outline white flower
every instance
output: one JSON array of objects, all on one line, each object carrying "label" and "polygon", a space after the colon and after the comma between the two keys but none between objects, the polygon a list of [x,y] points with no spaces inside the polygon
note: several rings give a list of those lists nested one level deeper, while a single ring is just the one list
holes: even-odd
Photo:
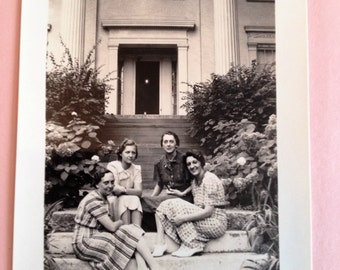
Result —
[{"label": "white flower", "polygon": [[73,116],[77,116],[77,113],[76,112],[72,112],[71,115]]},{"label": "white flower", "polygon": [[96,163],[100,161],[100,160],[99,156],[95,155],[94,154],[91,158],[92,161],[96,162]]},{"label": "white flower", "polygon": [[212,168],[211,164],[207,162],[206,161],[204,168],[205,170],[210,171]]},{"label": "white flower", "polygon": [[238,165],[242,166],[246,164],[246,159],[243,157],[239,157],[236,162],[238,163],[236,164],[240,164]]}]

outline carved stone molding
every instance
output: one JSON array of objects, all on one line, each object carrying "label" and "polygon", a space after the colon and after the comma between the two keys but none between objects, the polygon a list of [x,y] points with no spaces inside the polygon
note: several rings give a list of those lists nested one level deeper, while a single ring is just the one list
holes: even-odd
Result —
[{"label": "carved stone molding", "polygon": [[129,19],[123,18],[121,19],[102,20],[102,27],[105,28],[173,28],[190,30],[194,30],[195,28],[195,23],[192,21],[177,20],[161,19],[158,20],[154,19]]},{"label": "carved stone molding", "polygon": [[256,55],[258,47],[260,46],[267,45],[271,47],[271,48],[275,47],[275,27],[269,26],[245,26],[245,31],[247,34],[247,39],[248,51],[249,61],[251,64],[252,60],[256,60]]}]

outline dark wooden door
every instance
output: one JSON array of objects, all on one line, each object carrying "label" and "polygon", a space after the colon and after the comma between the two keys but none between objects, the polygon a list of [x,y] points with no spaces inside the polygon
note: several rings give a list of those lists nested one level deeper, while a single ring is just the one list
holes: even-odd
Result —
[{"label": "dark wooden door", "polygon": [[145,61],[137,61],[136,64],[136,105],[135,103],[136,109],[136,114],[159,114],[159,66],[160,66],[159,62]]}]

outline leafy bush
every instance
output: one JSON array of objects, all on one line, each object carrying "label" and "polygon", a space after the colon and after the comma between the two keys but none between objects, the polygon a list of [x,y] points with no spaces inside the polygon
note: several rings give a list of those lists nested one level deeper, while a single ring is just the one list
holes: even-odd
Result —
[{"label": "leafy bush", "polygon": [[276,130],[276,78],[274,65],[268,66],[261,70],[257,69],[257,65],[254,61],[250,67],[233,66],[226,75],[220,75],[212,74],[210,81],[191,86],[193,91],[187,93],[187,98],[184,107],[192,124],[189,134],[200,140],[203,147],[208,155],[206,169],[212,171],[222,179],[225,189],[227,199],[232,207],[257,210],[247,227],[250,243],[254,251],[262,253],[268,253],[268,258],[257,261],[248,260],[243,263],[240,269],[279,269],[277,203],[277,153]]},{"label": "leafy bush", "polygon": [[242,120],[247,119],[253,123],[258,131],[262,132],[268,120],[269,116],[276,113],[276,78],[274,65],[268,66],[259,72],[255,61],[250,67],[240,66],[233,66],[226,75],[220,75],[212,74],[210,81],[193,85],[193,92],[188,92],[185,104],[183,105],[192,124],[190,131],[191,136],[198,138],[205,147],[210,151],[223,144],[225,140],[234,135],[237,130],[236,124]]},{"label": "leafy bush", "polygon": [[73,118],[66,127],[50,121],[46,125],[46,150],[45,183],[45,203],[48,204],[63,198],[65,207],[72,207],[77,206],[81,198],[79,193],[79,189],[91,185],[94,173],[98,170],[102,170],[106,168],[106,161],[107,163],[113,150],[114,142],[109,140],[105,145],[97,138],[97,132],[99,126],[88,124],[79,118],[74,111]]},{"label": "leafy bush", "polygon": [[249,259],[244,261],[241,267],[241,270],[245,269],[262,270],[277,270],[280,268],[279,257],[279,237],[278,216],[278,212],[277,207],[273,208],[265,204],[262,209],[256,212],[246,226],[246,230],[248,234],[249,241],[253,251],[259,253],[267,253],[269,257],[257,261]]},{"label": "leafy bush", "polygon": [[265,128],[264,133],[256,132],[255,125],[251,122],[245,119],[236,124],[232,124],[232,129],[236,131],[235,135],[229,138],[221,145],[214,150],[214,156],[207,156],[208,164],[207,168],[212,171],[222,179],[226,190],[226,196],[232,206],[237,206],[245,208],[258,209],[264,204],[277,205],[277,156],[276,133],[276,116],[272,114]]},{"label": "leafy bush", "polygon": [[105,107],[107,103],[107,95],[112,89],[109,83],[112,79],[109,74],[100,79],[100,68],[96,68],[94,64],[94,55],[97,45],[89,52],[83,64],[77,59],[72,58],[69,50],[61,40],[64,51],[63,55],[59,63],[57,63],[53,54],[49,53],[47,63],[51,63],[52,68],[46,71],[46,117],[47,121],[52,121],[59,122],[65,125],[71,120],[71,112],[76,111],[80,117],[89,123],[100,125],[105,123],[103,116],[105,112]]}]

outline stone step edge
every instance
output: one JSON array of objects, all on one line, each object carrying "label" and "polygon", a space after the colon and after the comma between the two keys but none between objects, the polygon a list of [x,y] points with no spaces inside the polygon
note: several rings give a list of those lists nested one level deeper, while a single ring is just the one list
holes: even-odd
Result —
[{"label": "stone step edge", "polygon": [[[244,231],[227,231],[224,235],[216,239],[210,240],[204,250],[204,253],[208,253],[237,252],[248,252],[252,251],[251,246],[250,246],[247,233]],[[73,232],[56,232],[48,235],[47,240],[47,244],[49,252],[56,254],[73,254],[72,244],[72,240]],[[152,252],[156,243],[156,233],[152,232],[145,233],[145,238],[149,248]],[[167,252],[170,253],[178,249],[179,246],[173,240],[166,236]]]},{"label": "stone step edge", "polygon": [[[53,213],[49,223],[54,230],[60,232],[65,232],[73,230],[74,222],[74,217],[76,214],[77,208],[72,208],[70,209],[61,210]],[[228,220],[228,230],[244,230],[246,224],[251,218],[256,211],[243,210],[235,209],[226,209]],[[151,193],[153,189],[148,189],[143,191],[143,195],[147,195]],[[86,190],[80,190],[81,193]]]},{"label": "stone step edge", "polygon": [[[74,225],[74,217],[76,213],[77,209],[72,207],[71,209],[67,209],[54,212],[49,223],[55,231],[70,231],[70,226],[73,227]],[[228,221],[228,230],[244,230],[246,224],[251,218],[256,211],[243,210],[231,209],[226,209],[227,213]],[[147,192],[152,192],[152,189],[148,189],[143,191],[143,195],[150,194]],[[84,189],[79,192],[84,192]]]},{"label": "stone step edge", "polygon": [[[241,215],[246,216],[254,214],[256,211],[249,210],[231,209],[226,209],[226,212],[231,215]],[[77,210],[77,208],[70,208],[66,209],[54,212],[55,213],[61,214],[61,212],[64,212],[66,214],[70,214],[75,215]],[[151,193],[153,189],[142,190],[147,194]]]},{"label": "stone step edge", "polygon": [[[259,260],[267,258],[268,254],[259,254],[248,252],[246,253],[223,253],[205,254],[198,256],[194,256],[186,258],[180,258],[174,257],[170,255],[166,255],[162,257],[156,258],[156,260],[159,264],[163,270],[172,270],[176,269],[191,270],[204,270],[208,269],[221,270],[239,270],[243,262],[248,259],[253,260]],[[54,258],[55,261],[60,268],[64,270],[92,270],[92,269],[88,262],[80,260],[73,256],[73,257]],[[130,267],[124,270],[136,270],[137,268],[136,263],[134,258],[130,266]]]}]

